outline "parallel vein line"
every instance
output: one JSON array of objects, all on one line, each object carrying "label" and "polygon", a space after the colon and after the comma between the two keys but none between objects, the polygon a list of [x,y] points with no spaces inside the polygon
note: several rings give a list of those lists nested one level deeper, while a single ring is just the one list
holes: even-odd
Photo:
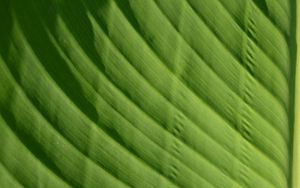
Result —
[{"label": "parallel vein line", "polygon": [[[164,149],[160,145],[155,142],[148,136],[140,130],[126,117],[119,111],[113,106],[105,99],[103,97],[94,87],[90,85],[90,83],[85,83],[87,82],[88,82],[81,73],[76,71],[77,73],[80,78],[78,78],[84,81],[82,82],[86,82],[84,83],[89,85],[87,86],[92,88],[89,88],[92,90],[94,94],[95,94],[103,100],[104,100],[107,105],[108,105],[116,112],[122,117],[131,125],[138,131],[158,146],[159,148]],[[196,170],[190,168],[190,167],[183,163],[183,165],[184,165],[188,168],[195,172],[196,174],[200,175],[202,175],[198,173],[194,171]],[[70,62],[68,62],[66,63],[70,65],[73,63],[71,63],[70,59],[66,57],[64,57],[65,60]],[[121,92],[124,96],[124,94],[118,87],[119,92]],[[108,81],[110,84],[115,85],[112,82]],[[172,134],[168,132],[170,135],[174,137]],[[138,110],[140,110],[144,113],[145,112],[140,109]],[[128,97],[127,98],[126,96],[127,100],[129,100]],[[167,152],[170,154],[170,153],[168,150]],[[59,48],[58,45],[57,48]],[[90,60],[89,60],[89,61],[93,62]],[[73,67],[73,68],[77,69],[74,67]],[[183,143],[183,144],[187,145],[184,143]],[[193,150],[193,151],[197,152],[194,150]],[[202,154],[201,157],[203,157]],[[102,74],[104,73],[99,73]],[[73,64],[72,66],[74,66]],[[136,105],[135,103],[134,105]]]},{"label": "parallel vein line", "polygon": [[[59,136],[63,139],[75,149],[76,149],[77,152],[85,158],[89,159],[93,163],[99,167],[112,176],[120,181],[122,180],[120,180],[109,172],[106,171],[102,166],[98,164],[98,160],[97,162],[92,159],[90,159],[88,155],[87,157],[79,148],[69,141],[67,141],[63,135],[56,130],[52,130],[55,131],[57,135],[61,135]],[[50,127],[54,129],[53,127],[47,119],[47,118],[43,116],[31,101],[32,100],[28,99],[27,95],[25,90],[21,89],[22,87],[14,80],[15,85],[19,87],[20,88],[20,92],[24,94],[24,96],[29,103],[36,111],[36,113],[44,119],[46,123],[50,125]],[[78,112],[86,118],[89,118],[85,116],[87,115],[83,115],[84,113],[80,110],[77,108],[80,112]],[[54,85],[58,88],[57,89],[61,90],[58,86]],[[64,98],[70,99],[67,97],[63,94],[66,97]],[[47,74],[49,74],[45,72],[47,71],[43,71]],[[52,79],[52,83],[54,82]],[[64,93],[63,91],[60,92]],[[72,103],[74,106],[73,102]],[[95,126],[94,123],[93,125]],[[42,73],[41,75],[43,75]]]},{"label": "parallel vein line", "polygon": [[[243,137],[242,137],[244,140],[253,146],[254,146],[255,149],[260,152],[266,157],[274,163],[275,163],[277,167],[281,170],[282,169],[278,166],[277,162],[275,162],[273,158],[271,158],[261,150],[255,145],[250,142]],[[229,122],[222,117],[216,110],[211,107],[210,106],[211,105],[206,105],[208,106],[215,112],[215,114],[222,118],[225,123],[226,121],[226,124],[230,123],[229,124],[231,123]],[[160,93],[161,96],[162,94],[150,83],[149,83],[153,89]],[[224,147],[219,143],[216,141],[222,148]],[[233,130],[238,134],[239,134],[234,128]],[[192,119],[191,121],[194,123],[194,122]],[[229,152],[226,148],[225,150]],[[200,98],[198,99],[202,101]],[[123,56],[125,57],[127,56],[124,56],[124,53]],[[210,137],[213,139],[215,138]],[[261,176],[260,174],[257,175]],[[196,127],[200,128],[197,126],[196,126]],[[262,178],[266,179],[263,177],[262,177]],[[148,80],[147,82],[149,82]],[[193,92],[192,90],[191,92]],[[197,97],[199,97],[198,95]],[[177,108],[176,106],[175,108]]]},{"label": "parallel vein line", "polygon": [[[249,106],[249,104],[245,103],[246,102],[238,95],[237,95],[235,91],[233,91],[231,87],[228,87],[228,84],[222,79],[220,77],[214,70],[210,68],[210,65],[209,67],[222,82],[224,82],[228,89],[230,90],[238,96],[238,98],[239,98],[243,101],[244,101],[245,104],[250,108],[262,118],[266,121],[267,125],[271,127],[271,129],[273,129],[281,136],[283,140],[285,140],[283,136],[279,130],[271,125],[269,121],[259,113],[258,113],[256,109],[253,109],[253,107]],[[150,47],[149,45],[145,40],[139,33],[137,30],[136,32],[140,37],[141,38],[142,38],[149,48],[152,49],[153,49],[150,44]],[[158,54],[157,54],[152,50],[152,51],[155,55],[156,56],[161,60],[160,62],[165,66],[164,62],[163,64],[162,61],[162,60]],[[198,53],[199,59],[200,57],[203,60],[198,52],[196,51],[197,55]],[[194,49],[194,53],[195,51],[195,49],[194,48],[190,46],[190,48]],[[185,38],[181,38],[185,41],[186,41]],[[174,27],[172,23],[170,24]],[[133,27],[132,27],[132,28],[136,29]],[[125,56],[127,55],[125,54],[124,54]],[[192,91],[193,93],[195,92],[193,91]],[[179,35],[181,36],[180,33]],[[188,42],[187,44],[189,45]],[[275,147],[277,148],[276,145]],[[196,95],[198,95],[197,93]],[[172,73],[173,75],[173,72]]]},{"label": "parallel vein line", "polygon": [[[271,59],[269,55],[256,43],[253,40],[241,27],[240,25],[236,23],[231,14],[228,13],[227,9],[224,8],[222,3],[221,5],[227,12],[228,14],[233,20],[236,24],[241,30],[240,30],[243,34],[247,35],[249,40],[252,41],[255,46],[261,51],[262,51],[265,56],[270,60],[281,73],[284,77],[285,78],[286,78],[283,73],[283,72],[279,67],[274,61],[275,60]],[[226,50],[230,52],[230,53],[237,62],[241,63],[237,58],[237,56],[233,54],[233,53],[223,41],[211,28],[202,18],[192,5],[191,5],[189,1],[186,2],[189,4],[190,8],[191,7],[198,17],[200,19],[206,24],[207,28],[210,28],[210,30],[220,42],[221,44],[222,42],[225,49],[226,47]],[[281,99],[273,93],[271,92],[269,87],[260,80],[260,79],[253,76],[262,87],[264,87],[268,92],[270,94],[276,99],[277,99],[277,102],[285,109],[284,105]],[[249,74],[251,72],[248,70],[243,66],[242,66]],[[284,80],[287,82],[287,79]],[[277,52],[279,53],[278,50]],[[251,73],[250,75],[252,76]]]},{"label": "parallel vein line", "polygon": [[[17,177],[8,169],[4,163],[0,160],[0,166],[2,166],[2,167],[10,177],[20,185],[20,187],[22,187],[26,188],[26,186],[22,183],[21,183]],[[8,125],[4,125],[2,126],[6,126]],[[0,118],[3,119],[1,116]]]},{"label": "parallel vein line", "polygon": [[[240,95],[229,86],[212,68],[211,69],[222,81],[223,82],[227,85],[229,89],[239,97],[245,103],[254,111],[267,122],[268,122],[268,125],[274,129],[282,136],[283,140],[287,141],[286,140],[282,134],[278,127],[273,127],[272,124],[269,119],[268,119],[264,116],[261,115],[257,110],[257,109],[252,106],[242,99]],[[239,61],[233,55],[230,50],[228,50],[227,46],[218,39],[215,35],[210,29],[209,27],[208,27],[211,33],[215,36],[225,49],[227,49],[234,59],[235,59],[237,63]],[[265,91],[266,91],[273,96],[273,94],[269,92],[269,90],[265,88],[265,86],[261,84],[261,83],[257,78],[253,77],[262,87],[266,89]],[[198,52],[197,50],[194,50],[204,62],[208,65],[208,64],[202,57]],[[176,30],[179,35],[181,35],[174,25],[169,21],[170,23]],[[243,66],[241,66],[241,68],[248,72],[250,71]],[[187,43],[193,50],[194,48]],[[182,38],[187,42],[183,36]],[[276,100],[274,101],[278,102],[280,101]],[[253,76],[250,73],[251,77]],[[278,104],[281,106],[281,103]],[[166,14],[162,12],[164,15]],[[169,20],[167,17],[165,18]]]}]

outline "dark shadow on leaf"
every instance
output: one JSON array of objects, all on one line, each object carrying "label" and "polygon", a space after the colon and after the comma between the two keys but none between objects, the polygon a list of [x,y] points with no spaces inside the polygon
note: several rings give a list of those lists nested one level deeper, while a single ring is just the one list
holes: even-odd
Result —
[{"label": "dark shadow on leaf", "polygon": [[6,60],[10,44],[11,35],[12,25],[13,23],[11,9],[11,4],[9,0],[1,0],[0,5],[0,25],[1,23],[0,32],[0,54],[4,60]]},{"label": "dark shadow on leaf", "polygon": [[[43,25],[39,20],[39,15],[35,14],[33,5],[27,2],[17,0],[16,7],[16,16],[21,26],[22,31],[39,61],[45,69],[55,82],[71,100],[75,103],[78,108],[82,111],[92,120],[96,122],[98,119],[98,114],[93,104],[86,99],[83,89],[80,85],[77,80],[73,75],[66,63],[59,53],[56,48],[51,41],[45,30]],[[43,106],[36,104],[39,110],[42,111]],[[30,96],[34,101],[34,96]],[[51,17],[55,18],[52,14]]]}]

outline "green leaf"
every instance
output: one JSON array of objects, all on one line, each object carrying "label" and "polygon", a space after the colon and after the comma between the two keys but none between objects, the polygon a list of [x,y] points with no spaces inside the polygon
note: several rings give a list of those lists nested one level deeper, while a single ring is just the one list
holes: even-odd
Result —
[{"label": "green leaf", "polygon": [[291,186],[291,177],[298,173],[292,170],[294,162],[292,148],[299,143],[294,142],[294,114],[296,43],[295,1],[283,0],[100,0],[44,0],[40,1],[0,0],[0,187],[106,187],[111,188],[120,187],[220,187],[283,188]]}]

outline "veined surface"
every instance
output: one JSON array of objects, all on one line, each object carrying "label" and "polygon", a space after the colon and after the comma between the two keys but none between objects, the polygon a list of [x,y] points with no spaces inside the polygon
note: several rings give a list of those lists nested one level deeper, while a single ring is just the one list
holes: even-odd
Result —
[{"label": "veined surface", "polygon": [[[142,187],[180,187],[229,188],[233,187],[266,188],[285,188],[291,185],[291,165],[297,163],[290,160],[297,157],[297,149],[292,155],[293,137],[293,117],[294,109],[295,45],[294,1],[284,0],[84,0],[27,0],[0,0],[0,187]],[[298,174],[296,166],[292,175]],[[299,145],[295,138],[294,147]]]}]

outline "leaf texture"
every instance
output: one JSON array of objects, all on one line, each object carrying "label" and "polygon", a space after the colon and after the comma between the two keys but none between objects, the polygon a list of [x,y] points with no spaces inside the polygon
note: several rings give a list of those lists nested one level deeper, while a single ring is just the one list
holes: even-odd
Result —
[{"label": "leaf texture", "polygon": [[242,188],[290,188],[291,175],[293,136],[293,107],[295,72],[295,2],[287,0],[82,0],[44,0],[38,1],[0,0],[0,187],[7,188],[16,187],[106,187],[111,188],[136,187],[147,188],[165,187]]}]

